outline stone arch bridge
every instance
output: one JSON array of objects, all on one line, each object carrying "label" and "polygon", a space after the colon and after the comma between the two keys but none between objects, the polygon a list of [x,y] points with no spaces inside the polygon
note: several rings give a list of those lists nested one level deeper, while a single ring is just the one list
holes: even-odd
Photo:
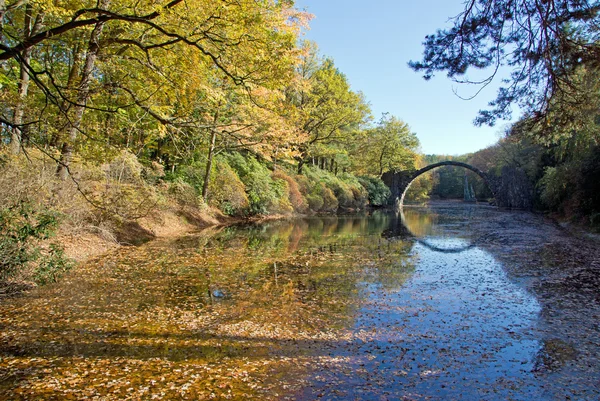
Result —
[{"label": "stone arch bridge", "polygon": [[466,169],[472,171],[482,178],[494,196],[497,206],[505,208],[526,209],[532,209],[533,192],[527,176],[523,170],[512,167],[504,167],[500,176],[493,175],[466,163],[448,160],[432,164],[415,171],[388,172],[382,175],[382,179],[386,185],[390,188],[391,194],[389,201],[389,205],[396,204],[403,205],[404,198],[410,186],[415,179],[421,175],[433,169],[445,166],[452,166],[461,167]]}]

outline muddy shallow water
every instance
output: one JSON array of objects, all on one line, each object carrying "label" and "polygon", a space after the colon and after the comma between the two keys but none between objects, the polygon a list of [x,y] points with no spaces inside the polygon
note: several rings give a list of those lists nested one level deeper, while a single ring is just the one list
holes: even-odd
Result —
[{"label": "muddy shallow water", "polygon": [[491,207],[459,203],[435,203],[426,208],[406,207],[401,215],[379,212],[358,216],[318,217],[208,230],[197,234],[124,249],[77,268],[61,282],[0,303],[0,399],[238,399],[427,400],[431,399],[500,400],[600,400],[600,312],[598,248],[595,242],[573,237],[552,223],[529,213],[499,211]]}]

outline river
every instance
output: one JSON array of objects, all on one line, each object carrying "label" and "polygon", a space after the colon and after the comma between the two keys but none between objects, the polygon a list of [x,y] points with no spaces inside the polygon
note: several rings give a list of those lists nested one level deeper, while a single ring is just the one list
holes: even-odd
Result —
[{"label": "river", "polygon": [[211,229],[179,238],[158,240],[138,247],[127,247],[77,267],[60,282],[0,302],[0,399],[67,399],[138,400],[155,399],[426,400],[600,400],[600,301],[597,272],[597,244],[573,238],[548,220],[528,213],[502,211],[486,206],[456,202],[405,208],[402,214],[378,211],[360,215],[313,217]]}]

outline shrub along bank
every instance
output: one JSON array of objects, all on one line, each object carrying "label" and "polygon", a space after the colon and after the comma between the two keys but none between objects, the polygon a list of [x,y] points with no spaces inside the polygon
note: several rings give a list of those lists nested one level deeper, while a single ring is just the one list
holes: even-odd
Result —
[{"label": "shrub along bank", "polygon": [[[125,151],[115,155],[109,162],[99,165],[76,162],[72,167],[72,180],[62,181],[55,176],[54,160],[43,152],[33,151],[19,155],[1,154],[0,162],[0,281],[31,281],[41,284],[54,281],[73,264],[63,250],[72,236],[95,235],[98,240],[120,243],[135,243],[150,238],[160,231],[160,226],[180,224],[181,231],[209,225],[265,216],[323,213],[334,213],[340,210],[361,210],[369,205],[378,206],[385,204],[389,191],[379,179],[374,177],[357,177],[349,173],[336,174],[312,165],[305,166],[302,174],[297,174],[294,166],[278,165],[260,159],[250,153],[229,152],[218,155],[213,164],[206,197],[202,196],[206,165],[200,162],[194,162],[166,173],[159,163],[141,163],[135,155]],[[176,215],[180,222],[165,221],[164,215]]]}]

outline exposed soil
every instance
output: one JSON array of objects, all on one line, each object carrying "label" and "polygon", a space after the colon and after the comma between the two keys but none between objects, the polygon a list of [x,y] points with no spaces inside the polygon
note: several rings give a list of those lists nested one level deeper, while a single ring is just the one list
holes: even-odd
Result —
[{"label": "exposed soil", "polygon": [[164,238],[173,238],[204,229],[211,226],[224,226],[239,223],[242,219],[232,217],[224,215],[217,209],[211,208],[204,211],[188,207],[171,207],[169,208],[157,209],[148,215],[135,221],[126,221],[107,229],[92,227],[85,229],[75,229],[68,227],[63,228],[53,240],[58,242],[64,247],[66,256],[79,263],[92,259],[123,246],[140,245],[155,239]]}]

